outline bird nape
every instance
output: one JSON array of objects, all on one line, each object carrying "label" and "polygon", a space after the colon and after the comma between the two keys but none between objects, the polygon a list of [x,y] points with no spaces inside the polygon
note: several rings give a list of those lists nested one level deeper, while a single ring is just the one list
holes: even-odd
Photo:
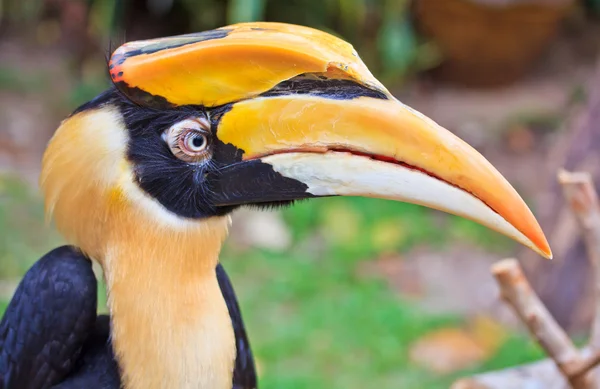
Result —
[{"label": "bird nape", "polygon": [[[415,203],[469,218],[511,237],[548,258],[552,253],[536,219],[514,189],[482,155],[433,121],[399,102],[373,77],[351,45],[331,35],[305,27],[275,23],[246,23],[183,36],[128,43],[115,50],[108,65],[113,87],[77,110],[58,128],[45,153],[40,181],[47,212],[72,247],[59,248],[44,257],[25,275],[0,325],[0,388],[114,388],[139,389],[170,388],[245,389],[257,387],[254,366],[235,294],[217,260],[227,232],[230,212],[241,205],[272,207],[307,198],[341,195],[373,197]],[[96,317],[95,280],[88,257],[102,265],[108,292],[110,319]]]}]

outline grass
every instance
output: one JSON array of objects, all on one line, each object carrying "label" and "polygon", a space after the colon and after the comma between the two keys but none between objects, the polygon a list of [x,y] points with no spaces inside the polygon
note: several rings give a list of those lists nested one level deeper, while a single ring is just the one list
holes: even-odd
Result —
[{"label": "grass", "polygon": [[23,93],[34,93],[39,91],[43,86],[47,85],[49,81],[49,77],[41,73],[29,74],[23,74],[23,72],[14,67],[1,65],[0,68],[0,89],[6,92]]},{"label": "grass", "polygon": [[16,179],[6,177],[0,180],[0,276],[5,279],[19,277],[45,252],[56,246],[60,239],[54,231],[46,227],[44,221],[44,212],[41,200],[31,192],[27,185]]},{"label": "grass", "polygon": [[[225,246],[222,260],[236,287],[258,365],[262,389],[338,388],[446,388],[460,374],[512,365],[540,357],[540,352],[532,343],[517,335],[512,335],[500,348],[497,354],[476,369],[447,376],[432,374],[412,364],[407,356],[410,345],[431,329],[460,325],[462,317],[426,314],[414,303],[404,301],[392,292],[382,280],[361,276],[357,270],[360,264],[384,252],[408,250],[416,245],[428,244],[442,248],[456,239],[478,241],[491,250],[507,247],[508,241],[470,222],[455,217],[444,217],[423,208],[405,204],[361,198],[331,198],[302,202],[282,212],[293,236],[292,248],[282,252],[253,249],[241,252],[233,246]],[[13,279],[21,276],[36,259],[61,242],[57,234],[44,226],[41,201],[23,183],[5,178],[0,180],[0,279]],[[0,313],[6,306],[7,296],[0,300]],[[100,286],[101,306],[104,301],[104,288]]]},{"label": "grass", "polygon": [[356,275],[353,267],[344,257],[333,255],[325,258],[307,256],[297,249],[290,253],[280,254],[253,252],[243,258],[233,258],[226,254],[224,261],[238,291],[261,371],[261,387],[266,388],[357,388],[366,386],[382,388],[391,387],[416,388],[425,383],[430,387],[444,383],[443,377],[427,377],[415,368],[407,368],[407,348],[411,342],[431,329],[456,323],[459,318],[443,316],[435,317],[421,313],[416,307],[398,300],[382,282],[364,279]]}]

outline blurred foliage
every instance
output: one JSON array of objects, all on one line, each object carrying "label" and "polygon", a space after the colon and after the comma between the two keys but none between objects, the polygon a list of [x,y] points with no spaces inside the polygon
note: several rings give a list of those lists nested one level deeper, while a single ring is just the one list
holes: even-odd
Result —
[{"label": "blurred foliage", "polygon": [[593,12],[600,16],[600,0],[584,0],[585,3],[591,10]]},{"label": "blurred foliage", "polygon": [[4,278],[20,277],[39,257],[40,250],[49,250],[59,239],[57,234],[46,228],[43,222],[44,218],[43,206],[39,198],[33,195],[28,185],[19,180],[12,178],[5,178],[0,181],[0,262],[2,269],[0,276]]},{"label": "blurred foliage", "polygon": [[[55,230],[45,220],[43,203],[39,195],[33,193],[30,185],[15,177],[0,175],[0,317],[8,304],[9,296],[4,293],[9,292],[2,287],[1,282],[16,283],[31,266],[45,253],[63,244],[63,240]],[[104,285],[99,284],[99,307],[101,312],[105,312],[106,296]]]},{"label": "blurred foliage", "polygon": [[14,93],[29,93],[39,91],[41,86],[45,83],[44,75],[40,73],[34,74],[25,74],[19,69],[17,69],[0,65],[0,89]]},{"label": "blurred foliage", "polygon": [[[335,34],[352,43],[368,66],[386,82],[401,81],[411,72],[434,66],[440,59],[439,54],[431,44],[422,41],[415,32],[409,15],[410,0],[166,0],[79,0],[88,10],[87,20],[78,21],[68,3],[78,1],[50,0],[37,1],[27,0],[0,0],[4,6],[3,24],[14,25],[20,28],[49,22],[61,24],[62,34],[71,35],[65,30],[80,22],[88,25],[80,36],[64,36],[58,40],[85,40],[86,33],[102,47],[109,47],[109,41],[119,43],[128,40],[154,37],[166,34],[186,33],[216,28],[228,24],[249,21],[274,21],[306,25]],[[149,14],[153,22],[139,28],[134,24],[147,22],[139,13]],[[38,38],[44,41],[55,39],[53,34],[42,33]],[[70,42],[81,50],[82,44]],[[53,27],[44,31],[57,30]]]},{"label": "blurred foliage", "polygon": [[43,2],[39,0],[22,0],[18,1],[10,0],[0,0],[0,20],[4,21],[9,19],[11,22],[20,23],[27,23],[37,19],[39,16],[42,8]]},{"label": "blurred foliage", "polygon": [[[46,43],[53,41],[67,41],[71,52],[76,52],[75,56],[86,56],[85,52],[105,49],[109,52],[124,41],[200,31],[216,28],[229,24],[250,21],[271,21],[291,23],[309,26],[332,33],[352,43],[362,58],[376,76],[386,84],[399,83],[415,72],[433,68],[443,62],[442,53],[433,42],[425,40],[416,30],[413,23],[412,4],[417,0],[179,0],[0,0],[0,18],[3,24],[22,30],[28,26],[39,35],[37,39]],[[600,0],[579,0],[591,12],[600,10]],[[83,5],[87,12],[76,12],[75,3]],[[62,31],[62,36],[53,32],[58,30]],[[43,26],[44,22],[55,27]]]},{"label": "blurred foliage", "polygon": [[227,12],[227,20],[231,23],[237,23],[241,22],[261,20],[264,12],[266,3],[265,0],[230,0]]},{"label": "blurred foliage", "polygon": [[[436,63],[436,54],[431,47],[420,42],[410,22],[409,13],[410,0],[293,0],[289,1],[267,0],[235,0],[221,1],[219,5],[212,0],[203,1],[202,10],[212,9],[213,21],[223,20],[219,12],[226,12],[225,23],[229,24],[250,21],[275,21],[306,25],[326,31],[339,36],[351,42],[365,61],[375,72],[388,81],[399,80],[410,72]],[[207,23],[204,19],[191,25],[194,31],[217,27],[221,24]],[[198,1],[187,1],[187,3],[198,7]],[[227,5],[222,8],[223,2]]]},{"label": "blurred foliage", "polygon": [[315,201],[302,201],[283,211],[283,215],[296,241],[309,238],[315,234],[325,236],[330,254],[342,257],[347,261],[356,262],[387,252],[404,252],[421,244],[441,248],[446,243],[459,240],[482,246],[489,250],[505,250],[515,244],[508,239],[469,220],[435,211],[412,204],[359,197],[336,197]]}]

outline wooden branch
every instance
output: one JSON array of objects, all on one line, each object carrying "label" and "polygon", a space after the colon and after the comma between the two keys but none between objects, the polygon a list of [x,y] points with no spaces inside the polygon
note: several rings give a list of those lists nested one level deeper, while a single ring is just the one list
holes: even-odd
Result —
[{"label": "wooden branch", "polygon": [[598,197],[591,176],[587,173],[573,173],[562,170],[558,174],[558,180],[562,187],[565,198],[580,227],[585,243],[589,260],[594,273],[595,314],[592,324],[589,346],[600,351],[600,209],[598,203]]},{"label": "wooden branch", "polygon": [[524,275],[522,269],[517,260],[513,259],[507,259],[493,264],[492,273],[498,282],[502,297],[513,309],[529,330],[531,334],[554,362],[565,377],[573,389],[597,389],[595,378],[592,374],[586,374],[589,368],[589,363],[577,350],[566,333],[557,323],[532,289]]},{"label": "wooden branch", "polygon": [[471,377],[460,379],[453,384],[450,389],[521,389],[525,388],[556,389],[568,389],[569,385],[564,376],[556,366],[553,360],[547,359],[533,363],[480,374]]},{"label": "wooden branch", "polygon": [[577,350],[567,335],[557,323],[532,289],[524,275],[519,263],[512,258],[498,262],[491,269],[499,285],[502,298],[511,306],[534,337],[550,358],[536,363],[478,375],[457,381],[451,389],[514,389],[528,387],[537,387],[551,389],[588,389],[599,388],[597,373],[593,369],[600,364],[600,207],[597,194],[591,177],[588,173],[573,173],[562,170],[558,174],[558,180],[562,188],[564,196],[578,223],[586,245],[589,260],[594,273],[595,285],[594,293],[595,303],[595,313],[588,347],[581,351]]},{"label": "wooden branch", "polygon": [[[556,389],[569,389],[570,385],[563,374],[557,367],[553,359],[545,359],[535,362],[495,371],[482,373],[466,378],[460,379],[453,384],[450,389],[521,389],[525,388]],[[582,349],[580,352],[586,361],[593,362],[597,360],[600,354],[592,354],[591,349]]]},{"label": "wooden branch", "polygon": [[[573,376],[581,376],[585,374],[589,371],[596,367],[600,362],[600,351],[593,349],[589,356],[585,356],[585,358],[581,364],[581,365],[575,368],[572,373]],[[597,381],[597,376],[596,379]]]}]

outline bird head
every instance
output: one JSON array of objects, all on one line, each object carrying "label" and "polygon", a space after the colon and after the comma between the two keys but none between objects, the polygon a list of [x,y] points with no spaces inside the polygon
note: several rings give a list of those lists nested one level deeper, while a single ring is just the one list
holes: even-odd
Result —
[{"label": "bird head", "polygon": [[550,248],[538,223],[521,197],[494,167],[472,147],[430,119],[398,101],[369,71],[350,44],[326,33],[305,27],[275,23],[245,23],[190,35],[126,43],[113,53],[108,66],[114,87],[77,109],[58,129],[45,154],[41,179],[48,212],[53,213],[60,230],[75,244],[96,255],[117,220],[168,226],[171,231],[215,223],[240,205],[278,206],[302,199],[327,196],[365,196],[419,204],[468,218],[517,240],[546,257],[551,257]]}]

